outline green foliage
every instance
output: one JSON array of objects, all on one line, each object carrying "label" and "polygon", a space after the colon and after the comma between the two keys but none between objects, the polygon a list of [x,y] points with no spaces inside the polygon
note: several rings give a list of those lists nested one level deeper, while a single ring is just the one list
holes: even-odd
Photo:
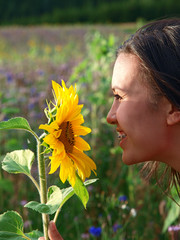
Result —
[{"label": "green foliage", "polygon": [[[81,1],[72,0],[68,1],[53,1],[53,5],[50,1],[39,1],[38,3],[34,0],[25,0],[19,6],[17,0],[14,0],[13,2],[1,0],[0,16],[0,20],[1,24],[26,24],[59,23],[107,23],[128,22],[135,21],[139,18],[143,18],[149,20],[158,18],[170,15],[170,16],[174,16],[179,15],[180,9],[180,5],[179,1],[175,0],[158,0],[160,1],[152,0],[120,0],[122,1],[114,0],[109,1],[107,0],[95,1],[91,1],[87,0]],[[3,11],[4,8],[7,11]],[[18,5],[18,8],[15,7]]]},{"label": "green foliage", "polygon": [[179,216],[180,214],[180,207],[174,202],[172,202],[171,205],[170,210],[169,208],[168,214],[164,222],[164,223],[162,231],[164,234],[167,231],[168,227],[172,225]]},{"label": "green foliage", "polygon": [[74,188],[70,187],[69,188],[61,189],[56,186],[51,186],[48,190],[48,200],[46,204],[42,204],[34,201],[32,201],[26,204],[25,207],[30,208],[40,213],[52,214],[56,212],[60,207],[60,210],[67,200],[75,194],[77,195],[82,202],[85,208],[86,208],[86,205],[89,199],[89,195],[85,186],[86,185],[88,185],[93,183],[98,179],[87,180],[83,185],[83,183],[79,177],[77,175],[78,180],[77,180],[75,185]]},{"label": "green foliage", "polygon": [[87,203],[89,199],[89,195],[87,190],[85,186],[80,178],[80,176],[79,178],[77,174],[76,177],[76,182],[73,188],[75,193],[79,198],[82,202],[85,208],[86,208]]},{"label": "green foliage", "polygon": [[22,129],[26,130],[31,131],[31,129],[26,119],[19,117],[15,118],[13,118],[7,121],[4,121],[0,122],[0,130],[9,129]]},{"label": "green foliage", "polygon": [[12,173],[16,174],[18,173],[22,173],[28,176],[31,174],[31,170],[32,164],[34,160],[34,153],[30,150],[17,150],[10,153],[7,153],[2,163],[2,169],[8,172],[8,173]]},{"label": "green foliage", "polygon": [[0,130],[13,129],[25,130],[30,132],[32,134],[38,139],[38,138],[35,132],[32,131],[28,122],[25,118],[20,117],[16,117],[16,118],[9,119],[8,121],[4,121],[0,122]]},{"label": "green foliage", "polygon": [[10,211],[5,213],[0,216],[0,227],[1,231],[4,231],[19,234],[17,235],[22,235],[23,231],[23,222],[21,216],[17,213],[12,211],[11,213]]},{"label": "green foliage", "polygon": [[37,230],[34,230],[34,231],[27,233],[25,233],[25,236],[29,238],[31,240],[35,240],[40,239],[38,238],[43,236],[43,233]]},{"label": "green foliage", "polygon": [[179,196],[177,194],[175,187],[172,187],[171,192],[172,197],[173,195],[174,201],[170,200],[172,199],[168,199],[168,210],[166,218],[165,218],[162,230],[162,233],[165,233],[171,225],[176,224],[178,221],[179,223],[180,211],[180,206],[178,205],[179,203]]},{"label": "green foliage", "polygon": [[17,212],[13,211],[9,211],[2,214],[0,216],[0,240],[7,240],[5,239],[12,240],[25,240],[23,239],[32,240],[37,240],[41,235],[42,237],[42,233],[38,232],[39,231],[34,231],[30,233],[26,234],[24,234],[23,229],[23,221],[21,217]]}]

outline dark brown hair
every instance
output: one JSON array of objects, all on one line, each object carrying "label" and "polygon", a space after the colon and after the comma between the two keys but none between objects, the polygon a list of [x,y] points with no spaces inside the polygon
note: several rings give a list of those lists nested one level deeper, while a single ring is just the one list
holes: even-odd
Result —
[{"label": "dark brown hair", "polygon": [[[157,95],[164,96],[172,103],[175,108],[180,109],[180,19],[165,19],[150,23],[146,25],[141,28],[133,35],[119,47],[117,54],[120,54],[121,52],[133,54],[137,56],[140,60],[142,65],[148,76],[145,80],[147,83],[154,91]],[[180,187],[180,173],[171,168],[172,167],[166,166],[162,171],[160,167],[161,163],[159,162],[148,162],[144,164],[141,172],[146,172],[146,178],[150,178],[154,174],[158,183],[161,187],[163,180],[169,175],[168,179],[167,186],[166,190],[169,190],[174,184],[180,197],[179,185]]]}]

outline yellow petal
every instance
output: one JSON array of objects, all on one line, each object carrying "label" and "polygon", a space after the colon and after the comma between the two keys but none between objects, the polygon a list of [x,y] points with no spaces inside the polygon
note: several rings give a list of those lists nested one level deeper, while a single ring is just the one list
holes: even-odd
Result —
[{"label": "yellow petal", "polygon": [[73,148],[73,150],[72,154],[74,157],[78,156],[76,157],[81,160],[83,162],[84,162],[85,165],[90,167],[92,171],[93,170],[96,170],[96,165],[92,159],[84,153],[79,150],[75,148]]},{"label": "yellow petal", "polygon": [[87,127],[81,126],[73,126],[73,129],[74,135],[78,135],[76,136],[82,135],[82,136],[86,135],[91,132],[91,129]]},{"label": "yellow petal", "polygon": [[57,141],[55,137],[54,138],[53,134],[48,134],[44,139],[43,137],[43,141],[47,143],[48,145],[52,145],[56,144],[56,140]]},{"label": "yellow petal", "polygon": [[81,112],[81,110],[83,105],[78,105],[74,107],[73,111],[69,114],[68,119],[69,117],[69,121],[73,121],[75,118],[76,120],[76,118]]},{"label": "yellow petal", "polygon": [[73,187],[74,187],[76,179],[76,171],[74,170],[70,176],[69,178],[69,182],[72,186]]},{"label": "yellow petal", "polygon": [[61,158],[59,156],[61,155],[57,155],[53,157],[49,157],[51,160],[51,168],[49,174],[51,174],[55,172],[60,165],[61,161]]},{"label": "yellow petal", "polygon": [[43,129],[49,132],[49,133],[53,133],[54,131],[54,129],[50,126],[46,124],[43,125],[42,123],[39,127],[39,129]]},{"label": "yellow petal", "polygon": [[52,85],[55,95],[57,101],[58,98],[60,85],[54,81],[52,79]]},{"label": "yellow petal", "polygon": [[77,116],[78,117],[71,121],[71,122],[74,126],[77,125],[82,125],[80,124],[84,123],[84,119],[82,115],[83,114],[80,114]]},{"label": "yellow petal", "polygon": [[59,126],[57,122],[57,121],[55,121],[51,123],[50,126],[56,130],[60,129],[59,128]]},{"label": "yellow petal", "polygon": [[83,181],[90,176],[91,171],[89,167],[89,166],[86,165],[86,167],[83,161],[81,161],[81,159],[76,155],[71,154],[71,157],[74,161],[75,168],[78,170],[78,174],[81,178]]},{"label": "yellow petal", "polygon": [[71,175],[73,171],[73,169],[72,162],[70,158],[66,155],[61,164],[60,171],[60,175],[59,173],[60,178],[63,183],[66,181],[70,174]]},{"label": "yellow petal", "polygon": [[61,128],[60,130],[56,131],[54,131],[53,136],[54,134],[55,138],[59,138],[61,134],[62,130]]},{"label": "yellow petal", "polygon": [[80,137],[76,137],[75,140],[75,147],[82,151],[89,151],[91,149],[89,144],[83,139]]},{"label": "yellow petal", "polygon": [[70,153],[68,154],[70,158],[74,161],[75,168],[77,168],[79,176],[80,176],[83,181],[90,176],[92,170],[95,174],[96,166],[92,159],[91,159],[85,154],[77,149],[74,148],[72,153]]},{"label": "yellow petal", "polygon": [[62,104],[60,108],[58,110],[56,116],[56,120],[59,126],[63,123],[62,122],[66,121],[67,116],[69,112],[67,111],[69,111],[68,107],[65,103],[63,104]]},{"label": "yellow petal", "polygon": [[54,135],[50,134],[48,135],[43,139],[45,143],[46,142],[49,146],[50,145],[51,148],[56,149],[57,153],[60,154],[63,150],[64,152],[64,144],[56,138],[55,137]]},{"label": "yellow petal", "polygon": [[67,88],[65,83],[64,80],[61,80],[61,84],[63,89],[66,91],[67,91]]},{"label": "yellow petal", "polygon": [[57,140],[56,141],[56,142],[53,148],[56,149],[58,155],[59,154],[64,151],[65,151],[64,145],[61,141]]}]

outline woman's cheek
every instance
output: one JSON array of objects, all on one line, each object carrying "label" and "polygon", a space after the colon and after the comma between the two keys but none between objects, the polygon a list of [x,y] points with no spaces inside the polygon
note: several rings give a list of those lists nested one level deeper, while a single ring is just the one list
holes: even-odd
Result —
[{"label": "woman's cheek", "polygon": [[135,118],[135,115],[133,114],[134,110],[133,111],[134,107],[131,106],[128,101],[126,102],[122,102],[119,107],[117,113],[117,118],[119,125],[122,129],[123,130],[125,131],[124,127],[128,126],[131,122],[132,125],[133,121],[133,118]]}]

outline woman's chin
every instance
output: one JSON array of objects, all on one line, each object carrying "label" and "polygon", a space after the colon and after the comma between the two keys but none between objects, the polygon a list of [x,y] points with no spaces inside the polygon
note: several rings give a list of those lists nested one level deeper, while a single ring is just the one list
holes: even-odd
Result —
[{"label": "woman's chin", "polygon": [[138,160],[133,157],[127,156],[126,155],[123,151],[122,158],[122,160],[124,164],[128,165],[132,165],[144,162],[145,161],[140,161],[138,158]]}]

